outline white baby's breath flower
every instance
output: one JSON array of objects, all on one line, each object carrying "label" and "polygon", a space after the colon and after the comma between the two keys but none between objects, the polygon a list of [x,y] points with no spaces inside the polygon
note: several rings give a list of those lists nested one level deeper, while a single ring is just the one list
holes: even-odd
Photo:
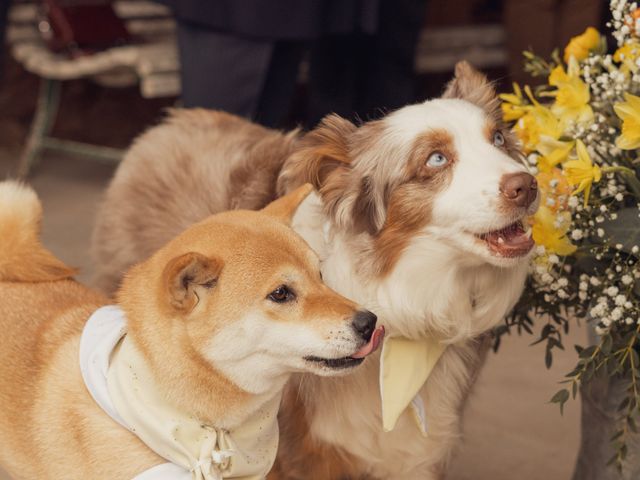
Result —
[{"label": "white baby's breath flower", "polygon": [[622,318],[622,310],[618,307],[617,307],[613,309],[610,314],[612,320],[616,321]]},{"label": "white baby's breath flower", "polygon": [[584,236],[583,231],[580,229],[574,229],[571,233],[571,238],[574,240],[581,240]]}]

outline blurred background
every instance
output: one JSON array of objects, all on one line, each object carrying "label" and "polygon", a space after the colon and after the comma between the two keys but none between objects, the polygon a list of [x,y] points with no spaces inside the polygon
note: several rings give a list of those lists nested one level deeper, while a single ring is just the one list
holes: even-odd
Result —
[{"label": "blurred background", "polygon": [[[355,120],[367,120],[408,103],[438,96],[458,60],[465,59],[485,72],[505,92],[513,81],[535,84],[522,70],[521,52],[528,48],[545,57],[590,25],[602,30],[608,14],[608,2],[597,0],[185,0],[156,2],[137,0],[108,2],[87,0],[0,1],[0,33],[4,38],[0,84],[0,177],[24,176],[39,191],[45,210],[43,230],[46,245],[66,262],[82,269],[80,280],[91,279],[90,234],[101,193],[112,175],[122,152],[138,134],[161,120],[164,108],[176,106],[222,108],[276,128],[311,127],[324,115],[334,111]],[[534,337],[505,337],[499,353],[490,355],[465,412],[465,439],[448,478],[456,480],[515,479],[567,479],[571,477],[579,440],[579,402],[569,402],[563,416],[548,401],[565,373],[572,369],[576,358],[572,350],[556,355],[551,370],[545,369],[543,347],[529,347]],[[565,345],[586,344],[586,333],[574,327]]]}]

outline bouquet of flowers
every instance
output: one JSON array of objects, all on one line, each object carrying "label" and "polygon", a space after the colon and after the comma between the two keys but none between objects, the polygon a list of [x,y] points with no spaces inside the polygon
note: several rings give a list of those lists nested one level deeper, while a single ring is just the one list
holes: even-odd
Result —
[{"label": "bouquet of flowers", "polygon": [[617,45],[613,53],[607,53],[607,41],[595,28],[589,28],[581,35],[572,39],[562,53],[555,51],[549,61],[525,51],[525,69],[533,75],[546,77],[548,83],[534,89],[513,84],[513,93],[501,95],[504,120],[511,122],[538,181],[541,195],[540,209],[532,219],[532,232],[537,248],[532,262],[530,279],[521,301],[499,333],[515,328],[532,333],[534,317],[545,320],[536,343],[546,342],[546,364],[551,365],[553,349],[564,348],[562,341],[572,319],[583,319],[591,324],[598,336],[597,344],[585,348],[577,347],[578,359],[575,369],[566,375],[565,386],[551,398],[561,409],[571,396],[575,397],[579,385],[589,382],[595,375],[617,376],[625,381],[626,395],[619,407],[619,428],[613,439],[616,453],[610,461],[622,469],[628,436],[636,431],[636,417],[640,410],[640,32],[640,7],[626,0],[610,0],[612,19],[608,24]]}]

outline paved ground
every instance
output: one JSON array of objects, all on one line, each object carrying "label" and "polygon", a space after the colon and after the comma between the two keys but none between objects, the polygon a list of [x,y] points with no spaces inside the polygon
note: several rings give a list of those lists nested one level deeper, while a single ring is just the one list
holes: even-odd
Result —
[{"label": "paved ground", "polygon": [[[556,357],[554,367],[549,371],[544,368],[541,348],[527,346],[532,339],[515,337],[507,338],[499,354],[490,356],[471,398],[465,420],[465,440],[460,453],[454,460],[450,480],[504,480],[516,478],[520,480],[560,480],[569,479],[575,457],[579,434],[578,428],[579,402],[570,403],[562,418],[556,407],[546,402],[556,390],[556,382],[571,368],[575,358],[572,349]],[[91,262],[88,253],[90,233],[101,192],[113,171],[112,167],[89,162],[82,159],[48,155],[36,169],[30,180],[40,195],[44,205],[43,235],[45,244],[65,261],[82,269],[80,280],[90,278]],[[0,153],[0,177],[4,178],[13,168],[15,160]],[[583,331],[576,330],[566,344],[584,343]]]}]

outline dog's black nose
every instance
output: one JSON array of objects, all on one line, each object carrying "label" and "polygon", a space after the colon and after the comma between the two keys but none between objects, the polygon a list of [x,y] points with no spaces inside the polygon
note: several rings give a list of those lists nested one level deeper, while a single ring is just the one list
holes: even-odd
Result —
[{"label": "dog's black nose", "polygon": [[367,341],[369,341],[376,326],[377,316],[371,312],[366,310],[361,310],[356,313],[353,318],[352,324],[354,329],[361,337]]}]

